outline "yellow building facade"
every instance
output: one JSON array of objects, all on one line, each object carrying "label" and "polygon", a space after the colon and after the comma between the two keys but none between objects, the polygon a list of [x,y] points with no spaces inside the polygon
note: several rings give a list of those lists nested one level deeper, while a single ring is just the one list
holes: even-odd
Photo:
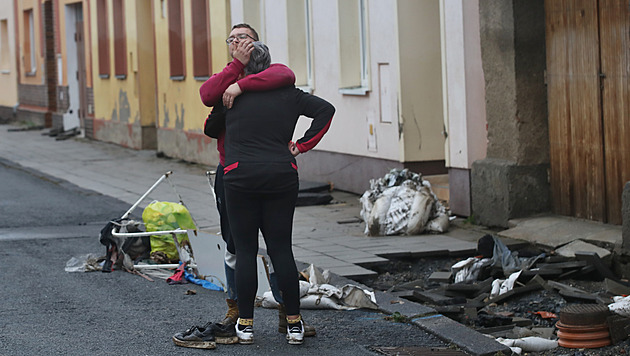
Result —
[{"label": "yellow building facade", "polygon": [[90,26],[94,73],[94,104],[95,110],[92,135],[95,139],[110,142],[137,149],[155,149],[166,156],[208,164],[216,164],[218,157],[213,140],[203,135],[203,124],[210,110],[202,104],[199,95],[199,87],[213,73],[221,70],[228,61],[227,47],[224,40],[229,31],[228,14],[229,6],[227,1],[172,0],[140,0],[134,1],[96,0],[90,18]]}]

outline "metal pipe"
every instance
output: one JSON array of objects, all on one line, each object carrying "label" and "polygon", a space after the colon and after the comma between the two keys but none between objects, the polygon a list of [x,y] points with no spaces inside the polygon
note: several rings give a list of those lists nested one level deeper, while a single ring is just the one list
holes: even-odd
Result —
[{"label": "metal pipe", "polygon": [[160,183],[170,175],[172,174],[172,171],[168,171],[153,184],[147,191],[147,192],[138,199],[122,217],[122,219],[126,219],[133,211]]}]

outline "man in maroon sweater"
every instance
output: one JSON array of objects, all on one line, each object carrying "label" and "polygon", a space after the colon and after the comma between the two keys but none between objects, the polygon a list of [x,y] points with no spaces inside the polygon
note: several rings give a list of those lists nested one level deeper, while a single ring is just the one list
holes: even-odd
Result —
[{"label": "man in maroon sweater", "polygon": [[[252,43],[259,40],[257,32],[248,24],[238,24],[233,26],[231,33],[226,41],[229,46],[229,52],[233,60],[227,64],[221,72],[213,74],[207,81],[202,84],[199,91],[202,102],[209,107],[222,105],[226,108],[231,108],[235,98],[244,92],[271,90],[295,84],[295,76],[292,70],[283,64],[271,64],[269,68],[259,73],[245,76],[243,72],[249,61],[253,47]],[[210,333],[215,333],[217,343],[231,343],[236,341],[230,337],[225,337],[233,331],[239,314],[236,301],[235,270],[236,259],[234,243],[232,239],[226,207],[223,180],[225,157],[224,144],[225,130],[217,138],[217,149],[219,153],[219,164],[216,171],[215,184],[214,188],[217,199],[217,207],[219,211],[222,237],[226,243],[225,270],[226,274],[228,299],[226,299],[228,310],[225,317],[220,323],[224,328],[217,329],[218,325],[209,323],[202,327],[194,326],[182,333],[177,333],[172,340],[179,346],[199,348],[214,348],[208,340]],[[278,331],[286,333],[286,315],[284,306],[280,303],[279,312],[279,322]],[[317,333],[314,327],[304,324],[305,336],[313,336]],[[275,298],[281,303],[281,297],[274,280],[272,280],[272,290]]]}]

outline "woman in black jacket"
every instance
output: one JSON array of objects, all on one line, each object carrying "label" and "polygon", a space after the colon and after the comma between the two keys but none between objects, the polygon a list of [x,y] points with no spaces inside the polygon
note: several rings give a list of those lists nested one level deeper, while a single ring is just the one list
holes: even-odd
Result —
[{"label": "woman in black jacket", "polygon": [[[257,286],[256,258],[258,251],[258,230],[262,232],[275,270],[287,314],[287,339],[290,344],[302,344],[304,331],[299,310],[299,288],[298,273],[292,250],[292,222],[298,190],[298,171],[295,156],[313,148],[327,131],[335,111],[334,107],[326,101],[292,86],[260,92],[249,92],[242,94],[235,99],[233,107],[226,112],[225,160],[224,177],[227,211],[238,257],[236,263],[236,284],[238,297],[239,319],[236,326],[239,343],[253,343],[253,309]],[[267,46],[256,41],[245,74],[257,73],[268,67],[271,62]],[[295,142],[291,141],[296,124],[301,115],[314,119],[302,138]]]}]

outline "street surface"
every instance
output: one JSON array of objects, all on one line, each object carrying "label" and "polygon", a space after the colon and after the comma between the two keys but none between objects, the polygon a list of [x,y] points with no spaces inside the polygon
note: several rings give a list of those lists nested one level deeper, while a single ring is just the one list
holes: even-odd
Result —
[{"label": "street surface", "polygon": [[[431,347],[447,347],[444,343],[415,326],[386,320],[385,315],[372,311],[303,310],[304,319],[317,328],[317,337],[307,338],[304,345],[291,347],[277,331],[277,310],[259,308],[255,310],[255,345],[218,345],[216,350],[201,350],[176,347],[171,340],[171,335],[192,325],[219,320],[225,312],[225,294],[190,284],[170,285],[159,279],[151,282],[141,277],[120,271],[112,272],[66,273],[64,268],[68,259],[90,253],[105,255],[105,247],[98,242],[98,233],[109,219],[122,215],[130,206],[123,202],[17,165],[0,157],[0,329],[0,356],[27,355],[198,355],[212,353],[235,355],[282,355],[290,353],[309,355],[374,355],[370,347],[418,346]],[[186,294],[191,289],[197,294]]]}]

